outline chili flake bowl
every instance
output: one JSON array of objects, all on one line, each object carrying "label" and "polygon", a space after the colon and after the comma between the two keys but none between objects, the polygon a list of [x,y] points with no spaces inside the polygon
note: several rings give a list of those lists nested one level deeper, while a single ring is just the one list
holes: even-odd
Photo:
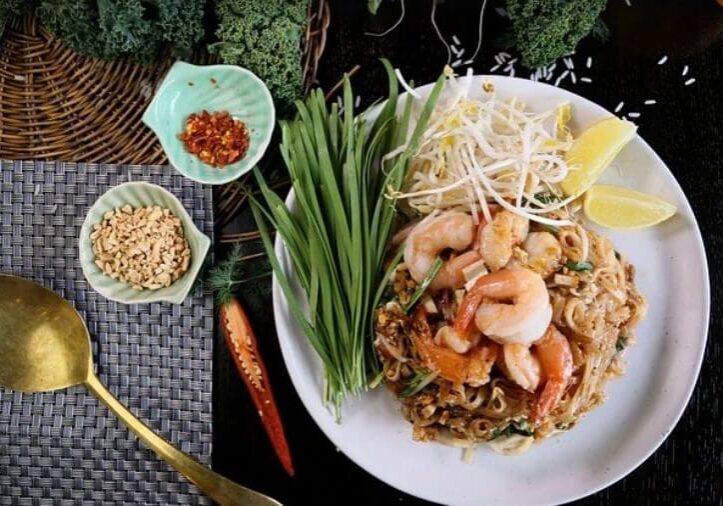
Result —
[{"label": "chili flake bowl", "polygon": [[[128,182],[114,187],[99,197],[89,210],[81,228],[79,240],[79,256],[83,274],[91,287],[106,298],[124,304],[138,304],[165,301],[180,305],[190,292],[210,248],[211,240],[198,229],[181,203],[173,194],[159,186],[143,182]],[[129,285],[105,275],[95,263],[95,256],[92,249],[91,235],[95,225],[101,222],[105,213],[122,207],[127,204],[135,208],[157,205],[169,210],[180,220],[191,252],[189,268],[182,276],[169,286],[155,290],[146,289],[141,291],[135,290]]]},{"label": "chili flake bowl", "polygon": [[[271,95],[263,81],[247,69],[231,65],[217,65],[199,66],[177,61],[171,67],[141,119],[156,134],[171,164],[183,175],[198,182],[217,185],[233,181],[253,168],[265,152],[270,142],[275,122],[275,109]],[[242,120],[249,132],[249,147],[244,157],[237,162],[220,167],[213,167],[187,151],[183,143],[178,137],[184,130],[187,118],[193,113],[200,113],[204,110],[215,112],[227,111],[234,119]]]}]

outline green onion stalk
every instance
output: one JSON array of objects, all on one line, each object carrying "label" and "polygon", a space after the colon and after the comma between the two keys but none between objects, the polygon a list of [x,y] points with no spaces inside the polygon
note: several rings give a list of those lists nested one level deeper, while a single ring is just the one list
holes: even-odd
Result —
[{"label": "green onion stalk", "polygon": [[[339,420],[343,401],[368,389],[380,377],[379,364],[373,348],[373,314],[391,272],[384,265],[397,210],[395,201],[386,197],[400,190],[445,80],[440,76],[429,96],[414,127],[410,127],[413,97],[408,95],[400,114],[397,114],[398,84],[391,65],[383,60],[388,76],[389,90],[388,99],[375,119],[369,119],[366,113],[355,114],[352,88],[347,76],[343,84],[343,113],[335,103],[329,107],[321,90],[315,90],[303,101],[295,102],[298,113],[294,120],[281,122],[281,153],[291,179],[295,202],[291,209],[270,189],[259,169],[254,170],[261,197],[250,196],[251,207],[268,257],[293,316],[323,363],[325,376],[324,403],[332,406]],[[275,255],[270,232],[271,226],[277,230],[284,243],[303,294],[299,296]],[[392,158],[384,156],[396,149],[398,154]]]}]

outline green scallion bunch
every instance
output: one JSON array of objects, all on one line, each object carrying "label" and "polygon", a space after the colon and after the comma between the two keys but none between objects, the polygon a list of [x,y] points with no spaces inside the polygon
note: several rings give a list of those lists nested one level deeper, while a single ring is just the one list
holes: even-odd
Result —
[{"label": "green scallion bunch", "polygon": [[[443,84],[443,76],[438,80],[410,134],[410,123],[413,99],[409,95],[400,115],[397,115],[398,84],[390,64],[384,61],[389,81],[389,98],[375,120],[368,122],[364,114],[355,115],[352,89],[348,79],[344,81],[342,113],[336,103],[328,107],[322,90],[314,90],[305,101],[297,101],[298,116],[293,121],[283,122],[281,151],[293,185],[295,204],[290,210],[281,198],[269,188],[260,172],[255,171],[263,199],[251,198],[252,209],[271,263],[293,315],[322,361],[325,369],[324,402],[333,405],[338,417],[343,399],[366,390],[378,374],[378,364],[373,348],[373,313],[388,275],[383,266],[396,214],[396,204],[385,195],[400,189]],[[275,227],[284,242],[305,297],[299,297],[275,256],[268,225]],[[383,156],[400,146],[404,146],[397,156],[383,161]]]}]

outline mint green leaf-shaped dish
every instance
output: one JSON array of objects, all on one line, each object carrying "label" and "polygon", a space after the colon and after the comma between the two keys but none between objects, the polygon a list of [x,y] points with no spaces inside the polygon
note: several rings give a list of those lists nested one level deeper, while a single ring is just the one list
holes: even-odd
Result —
[{"label": "mint green leaf-shaped dish", "polygon": [[[92,288],[108,299],[125,304],[138,304],[165,301],[180,305],[188,295],[208,253],[211,242],[207,236],[200,232],[179,200],[171,193],[159,186],[143,182],[128,182],[114,187],[98,198],[88,212],[81,228],[79,240],[79,257],[83,273]],[[156,290],[135,290],[129,285],[105,275],[96,265],[90,237],[95,225],[101,222],[105,213],[122,207],[128,204],[135,208],[156,205],[168,209],[181,221],[191,252],[191,259],[188,271],[170,286]]]},{"label": "mint green leaf-shaped dish", "polygon": [[[186,177],[207,184],[223,184],[234,180],[253,168],[265,152],[271,139],[275,122],[275,110],[271,94],[261,79],[246,69],[231,65],[219,65],[199,66],[177,61],[171,67],[141,119],[157,136],[171,164]],[[204,110],[215,112],[227,111],[231,116],[244,122],[249,130],[250,137],[249,148],[244,158],[235,163],[221,167],[212,167],[187,151],[178,136],[185,128],[186,120],[191,113],[200,113]]]}]

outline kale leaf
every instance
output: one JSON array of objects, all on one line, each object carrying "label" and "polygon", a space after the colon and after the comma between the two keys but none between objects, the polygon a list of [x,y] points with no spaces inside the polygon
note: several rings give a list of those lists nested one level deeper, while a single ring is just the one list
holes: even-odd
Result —
[{"label": "kale leaf", "polygon": [[218,0],[215,11],[219,21],[219,27],[216,33],[219,41],[208,48],[219,55],[225,63],[239,65],[248,68],[265,81],[279,107],[286,111],[301,94],[302,77],[301,58],[301,40],[307,18],[308,0]]},{"label": "kale leaf", "polygon": [[608,0],[507,0],[507,11],[512,24],[516,46],[522,57],[522,63],[531,68],[549,64],[559,58],[569,54],[574,50],[580,40],[591,32],[595,26],[599,32],[598,18],[605,8]]},{"label": "kale leaf", "polygon": [[114,60],[127,57],[140,62],[151,62],[169,53],[181,57],[187,57],[204,36],[203,21],[205,0],[40,0],[36,12],[43,24],[67,45],[80,54],[107,60]]}]

